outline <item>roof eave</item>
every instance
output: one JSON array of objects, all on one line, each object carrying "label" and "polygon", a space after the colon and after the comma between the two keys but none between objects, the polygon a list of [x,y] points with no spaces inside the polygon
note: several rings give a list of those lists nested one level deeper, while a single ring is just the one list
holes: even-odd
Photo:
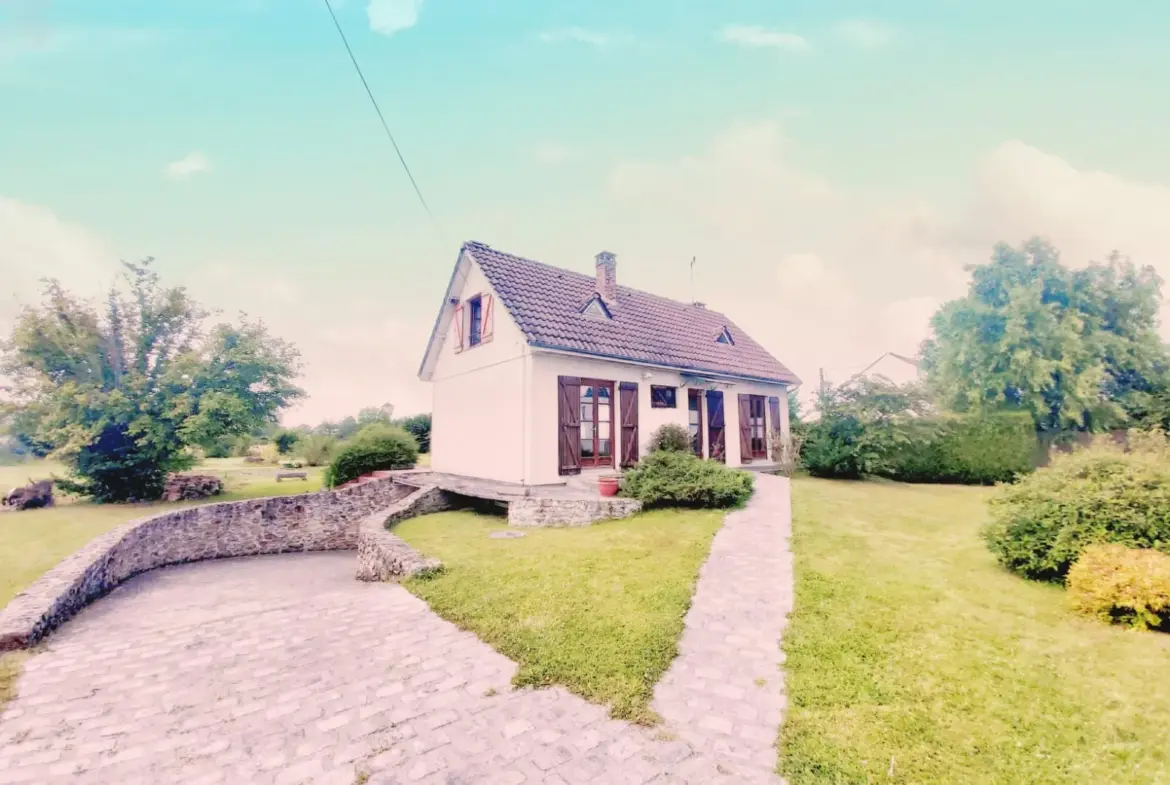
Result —
[{"label": "roof eave", "polygon": [[787,386],[797,386],[802,383],[793,373],[786,377],[768,377],[737,374],[690,365],[669,363],[664,361],[650,361],[638,358],[600,352],[593,352],[576,348],[551,344],[529,339],[528,345],[535,349],[618,361],[638,365],[663,368],[698,375],[713,376],[719,378]]}]

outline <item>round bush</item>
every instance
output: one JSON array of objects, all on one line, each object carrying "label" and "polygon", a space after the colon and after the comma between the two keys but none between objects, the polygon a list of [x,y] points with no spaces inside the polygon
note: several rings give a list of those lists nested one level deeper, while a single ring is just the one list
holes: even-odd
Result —
[{"label": "round bush", "polygon": [[646,507],[672,506],[678,507],[721,508],[734,506],[746,502],[753,490],[754,478],[749,472],[734,470],[715,462],[702,460],[688,453],[664,450],[652,452],[636,467],[625,472],[621,481],[621,495],[642,501]]},{"label": "round bush", "polygon": [[1063,581],[1070,567],[1091,544],[1111,543],[1170,552],[1170,463],[1151,452],[1124,453],[1117,447],[1099,442],[1092,447],[1055,457],[1050,466],[1025,477],[1013,485],[1003,487],[998,497],[992,499],[992,520],[983,532],[989,547],[1003,565],[1014,572],[1033,579]]},{"label": "round bush", "polygon": [[338,450],[326,470],[324,479],[327,487],[335,487],[375,471],[381,470],[414,467],[418,454],[418,446],[413,436],[401,429],[387,426],[369,426]]},{"label": "round bush", "polygon": [[649,448],[652,452],[657,451],[690,452],[691,448],[691,437],[688,429],[678,424],[669,423],[661,426],[652,433]]},{"label": "round bush", "polygon": [[1125,624],[1140,629],[1166,629],[1170,624],[1170,556],[1153,550],[1128,548],[1115,544],[1089,546],[1068,572],[1067,585],[1072,606],[1080,612],[1106,621]]}]

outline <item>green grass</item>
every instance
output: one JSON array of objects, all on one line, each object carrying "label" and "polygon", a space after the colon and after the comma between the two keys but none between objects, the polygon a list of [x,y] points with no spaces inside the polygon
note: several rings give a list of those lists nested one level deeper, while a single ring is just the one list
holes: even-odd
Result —
[{"label": "green grass", "polygon": [[630,519],[577,528],[535,529],[516,539],[490,539],[488,534],[505,528],[501,519],[459,511],[403,521],[393,531],[424,553],[441,558],[446,570],[434,577],[408,580],[405,587],[426,601],[441,616],[470,631],[519,664],[516,686],[561,685],[590,701],[610,706],[613,716],[651,725],[657,719],[649,708],[653,688],[674,657],[697,575],[724,514],[716,511],[654,511]]},{"label": "green grass", "polygon": [[[129,521],[196,503],[152,504],[93,504],[66,497],[58,499],[57,506],[48,509],[0,513],[0,607],[60,561],[96,536]],[[322,488],[321,469],[304,469],[309,473],[307,481],[274,481],[278,468],[244,463],[242,459],[211,459],[193,470],[218,475],[225,480],[225,493],[209,501],[216,502],[302,493]],[[44,462],[35,462],[18,466],[0,467],[0,493],[33,479],[43,479],[63,472],[60,466]]]},{"label": "green grass", "polygon": [[1167,783],[1170,776],[1170,635],[1116,629],[1072,614],[1062,588],[1025,581],[1001,570],[978,537],[989,489],[838,482],[803,479],[794,482],[794,546],[796,557],[796,609],[785,637],[790,711],[781,735],[781,770],[793,785],[852,783]]}]

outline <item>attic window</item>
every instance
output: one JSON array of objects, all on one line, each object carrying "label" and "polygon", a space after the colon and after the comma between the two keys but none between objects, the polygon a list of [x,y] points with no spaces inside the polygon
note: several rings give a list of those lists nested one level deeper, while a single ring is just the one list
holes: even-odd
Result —
[{"label": "attic window", "polygon": [[724,327],[716,338],[716,342],[719,343],[729,345],[734,345],[734,340],[728,328]]},{"label": "attic window", "polygon": [[612,316],[602,299],[595,294],[581,309],[579,313],[587,316],[609,320]]}]

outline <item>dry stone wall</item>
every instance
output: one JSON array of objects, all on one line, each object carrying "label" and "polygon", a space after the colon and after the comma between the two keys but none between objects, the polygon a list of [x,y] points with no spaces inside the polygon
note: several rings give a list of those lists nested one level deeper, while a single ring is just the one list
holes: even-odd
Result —
[{"label": "dry stone wall", "polygon": [[130,522],[95,539],[56,566],[0,610],[0,651],[29,647],[76,612],[132,576],[162,566],[209,559],[290,552],[356,549],[360,522],[375,512],[386,510],[416,489],[396,484],[392,477],[372,479],[343,489],[290,496],[205,505],[170,512]]},{"label": "dry stone wall", "polygon": [[524,527],[553,526],[574,526],[587,525],[606,520],[630,517],[642,509],[641,501],[623,498],[574,499],[529,497],[510,501],[508,505],[508,523],[513,526]]},{"label": "dry stone wall", "polygon": [[435,570],[441,567],[439,560],[423,556],[388,529],[393,523],[409,518],[453,509],[456,505],[448,494],[433,486],[426,486],[412,493],[389,508],[373,514],[362,521],[358,530],[356,578],[365,581],[387,581]]}]

